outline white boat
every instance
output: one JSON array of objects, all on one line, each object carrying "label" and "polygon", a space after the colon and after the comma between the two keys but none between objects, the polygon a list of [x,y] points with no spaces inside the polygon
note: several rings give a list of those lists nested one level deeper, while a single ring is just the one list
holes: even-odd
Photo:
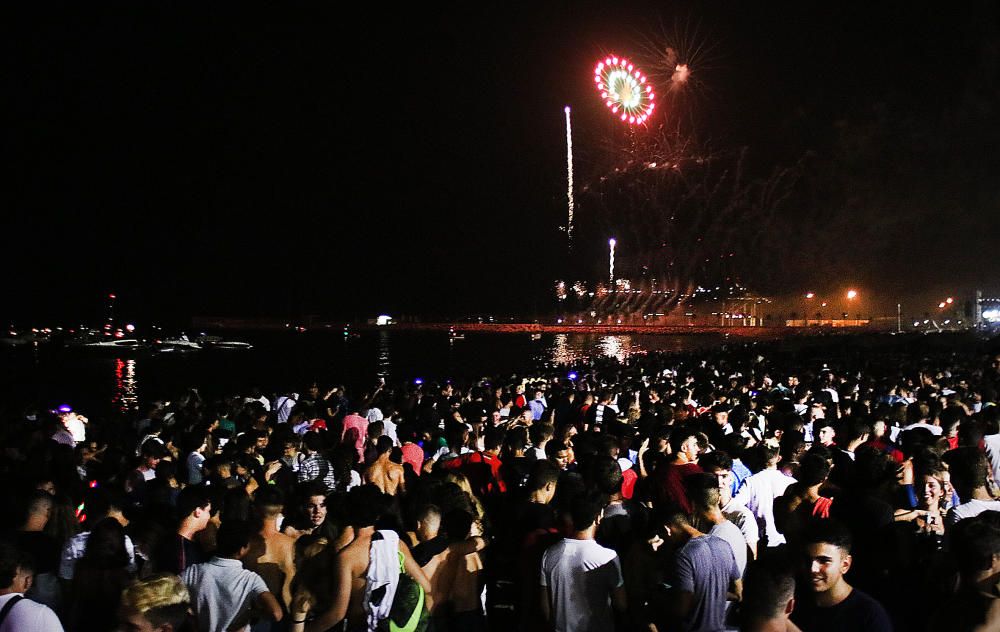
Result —
[{"label": "white boat", "polygon": [[183,353],[201,350],[203,348],[201,344],[190,340],[187,335],[181,335],[180,337],[168,338],[156,341],[155,347],[158,352],[165,353]]},{"label": "white boat", "polygon": [[144,350],[149,347],[144,343],[135,339],[114,339],[112,340],[103,340],[83,343],[80,347],[84,349],[98,351],[106,350],[111,351],[137,351]]},{"label": "white boat", "polygon": [[208,349],[223,350],[249,350],[253,348],[252,344],[240,341],[229,341],[217,336],[208,336],[204,335],[197,338],[197,342],[204,348]]}]

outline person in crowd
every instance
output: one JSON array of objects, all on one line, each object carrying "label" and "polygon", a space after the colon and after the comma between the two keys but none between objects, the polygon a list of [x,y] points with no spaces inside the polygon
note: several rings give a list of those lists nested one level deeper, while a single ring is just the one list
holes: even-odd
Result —
[{"label": "person in crowd", "polygon": [[615,552],[598,544],[595,536],[603,511],[603,503],[598,496],[582,494],[572,500],[568,511],[570,527],[569,535],[547,549],[542,557],[540,575],[542,616],[556,630],[593,631],[614,629],[616,617],[622,617],[626,610],[626,599],[620,562]]},{"label": "person in crowd", "polygon": [[284,505],[284,495],[277,487],[268,486],[258,490],[254,495],[253,504],[256,518],[262,525],[250,538],[250,548],[247,554],[243,557],[244,567],[248,570],[255,572],[263,578],[270,592],[279,597],[284,608],[292,607],[292,586],[295,575],[295,539],[279,531],[278,522],[281,518]]},{"label": "person in crowd", "polygon": [[306,625],[306,632],[323,631],[347,618],[347,629],[365,629],[374,632],[380,623],[388,618],[400,573],[404,572],[419,584],[425,595],[426,608],[433,609],[433,598],[427,577],[413,558],[409,547],[394,531],[376,528],[376,524],[388,509],[388,498],[374,485],[363,485],[348,492],[348,503],[354,508],[348,519],[355,535],[354,540],[337,554],[337,584],[335,598],[330,609]]},{"label": "person in crowd", "polygon": [[212,504],[208,490],[198,485],[184,488],[177,497],[176,510],[179,520],[173,531],[161,541],[154,555],[154,564],[157,571],[164,572],[180,573],[193,564],[199,563],[207,559],[204,549],[195,538],[208,527],[211,518]]},{"label": "person in crowd", "polygon": [[31,588],[34,574],[33,562],[29,553],[7,542],[0,540],[0,632],[63,632],[63,627],[58,617],[52,609],[25,596]]},{"label": "person in crowd", "polygon": [[277,597],[269,591],[265,582],[258,574],[245,569],[241,561],[249,551],[252,529],[247,522],[227,521],[219,530],[215,554],[209,561],[192,565],[184,570],[181,577],[190,594],[199,630],[205,632],[229,632],[235,630],[249,630],[249,624],[255,608],[267,619],[280,622],[284,614]]},{"label": "person in crowd", "polygon": [[105,517],[94,525],[87,542],[84,554],[76,565],[70,593],[72,597],[69,610],[69,628],[73,630],[100,632],[108,629],[113,625],[122,591],[131,582],[132,574],[129,569],[129,556],[125,546],[125,529],[115,518]]},{"label": "person in crowd", "polygon": [[806,554],[805,559],[808,581],[805,598],[801,599],[792,615],[792,620],[803,630],[822,632],[833,631],[853,632],[860,630],[875,632],[891,632],[892,626],[886,610],[872,597],[851,585],[845,577],[852,565],[850,532],[842,525],[833,520],[824,520],[813,523],[803,532],[801,542]]},{"label": "person in crowd", "polygon": [[189,629],[190,596],[187,588],[178,576],[171,574],[158,574],[132,583],[122,592],[118,614],[119,628],[122,632],[184,632]]},{"label": "person in crowd", "polygon": [[374,462],[365,469],[364,476],[365,482],[375,485],[385,494],[395,496],[399,493],[405,493],[405,480],[403,466],[392,461],[390,456],[394,448],[392,439],[387,436],[379,436],[376,442],[376,450],[377,456]]}]

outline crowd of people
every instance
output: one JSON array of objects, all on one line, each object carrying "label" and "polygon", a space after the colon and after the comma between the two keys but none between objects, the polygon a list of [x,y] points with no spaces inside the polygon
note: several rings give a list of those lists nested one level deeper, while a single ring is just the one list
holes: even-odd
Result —
[{"label": "crowd of people", "polygon": [[0,548],[0,632],[75,631],[320,632],[333,629],[457,632],[469,630],[645,631],[800,630],[1000,630],[1000,357],[981,345],[956,350],[924,347],[918,339],[867,351],[864,344],[751,344],[689,354],[644,354],[620,362],[604,357],[515,376],[386,384],[380,380],[366,390],[317,383],[265,395],[260,389],[210,398],[191,388],[170,401],[149,402],[132,416],[92,419],[67,407],[5,420],[0,447],[0,483],[5,491]]}]

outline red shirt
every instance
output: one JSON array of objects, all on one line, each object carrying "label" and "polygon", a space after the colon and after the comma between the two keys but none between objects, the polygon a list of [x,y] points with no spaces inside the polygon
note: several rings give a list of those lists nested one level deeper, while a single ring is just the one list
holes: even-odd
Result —
[{"label": "red shirt", "polygon": [[424,454],[423,450],[419,445],[409,442],[402,444],[401,450],[403,463],[407,463],[411,465],[414,471],[418,477],[421,473],[424,459]]},{"label": "red shirt", "polygon": [[349,414],[343,418],[343,430],[341,440],[343,442],[347,439],[353,439],[353,444],[357,452],[360,461],[364,462],[364,445],[367,435],[367,431],[368,423],[367,419],[356,414]]}]

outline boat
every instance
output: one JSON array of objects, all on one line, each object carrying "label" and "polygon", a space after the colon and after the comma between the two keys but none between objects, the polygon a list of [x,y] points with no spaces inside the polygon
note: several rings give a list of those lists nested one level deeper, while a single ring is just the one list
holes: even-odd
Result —
[{"label": "boat", "polygon": [[155,341],[154,346],[155,350],[160,353],[187,353],[201,350],[203,348],[201,344],[190,340],[186,334],[181,336],[172,338],[167,338]]},{"label": "boat", "polygon": [[136,339],[112,339],[110,340],[102,340],[82,343],[77,347],[90,351],[138,352],[149,349],[149,345]]},{"label": "boat", "polygon": [[204,348],[208,349],[228,351],[243,350],[249,350],[253,348],[252,344],[246,342],[225,340],[218,336],[202,335],[195,340]]}]

